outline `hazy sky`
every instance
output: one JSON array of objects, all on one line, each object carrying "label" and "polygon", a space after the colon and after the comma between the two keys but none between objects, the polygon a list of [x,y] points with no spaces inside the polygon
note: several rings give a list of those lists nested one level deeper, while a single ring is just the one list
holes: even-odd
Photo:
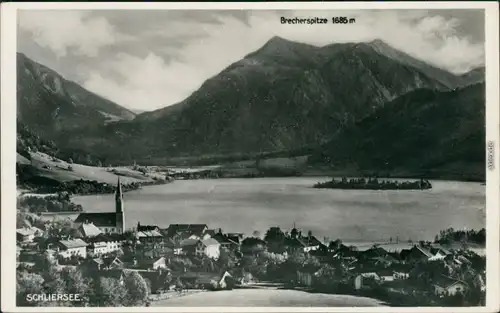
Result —
[{"label": "hazy sky", "polygon": [[[482,10],[438,10],[426,11],[406,10],[390,11],[386,10],[358,11],[206,11],[131,11],[122,10],[68,11],[27,10],[18,12],[18,50],[33,59],[55,70],[66,78],[75,81],[90,90],[126,107],[141,110],[152,110],[179,102],[191,94],[207,79],[261,46],[275,34],[287,39],[321,46],[335,42],[366,41],[379,38],[396,48],[443,68],[459,73],[484,64],[484,14]],[[291,17],[326,17],[343,16],[356,18],[356,23],[347,25],[334,24],[318,25],[280,25],[280,16]]]}]

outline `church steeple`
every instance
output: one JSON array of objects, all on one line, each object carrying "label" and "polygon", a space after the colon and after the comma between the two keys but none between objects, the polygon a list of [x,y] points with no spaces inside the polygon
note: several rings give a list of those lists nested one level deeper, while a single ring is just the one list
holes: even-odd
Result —
[{"label": "church steeple", "polygon": [[120,181],[120,177],[118,177],[116,190],[115,195],[115,202],[116,222],[116,226],[117,230],[119,233],[123,233],[125,229],[124,205],[123,198],[122,186]]},{"label": "church steeple", "polygon": [[121,185],[120,179],[118,176],[117,185],[117,186],[115,194],[115,200],[123,200],[122,186]]},{"label": "church steeple", "polygon": [[291,231],[291,238],[294,239],[298,237],[298,230],[296,228],[295,221],[293,224],[293,229]]}]

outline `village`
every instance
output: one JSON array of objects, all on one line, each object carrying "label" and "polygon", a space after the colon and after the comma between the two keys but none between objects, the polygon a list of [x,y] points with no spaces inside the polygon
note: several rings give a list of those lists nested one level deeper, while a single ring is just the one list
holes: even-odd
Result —
[{"label": "village", "polygon": [[[407,306],[426,305],[478,305],[485,302],[485,258],[465,247],[450,249],[436,242],[418,242],[401,249],[375,244],[365,249],[343,244],[341,240],[326,242],[319,239],[310,231],[304,232],[294,226],[289,232],[273,225],[262,237],[258,234],[229,233],[221,229],[214,229],[205,224],[171,224],[167,226],[137,224],[126,228],[124,205],[120,181],[115,194],[116,210],[110,213],[97,213],[81,212],[73,219],[50,215],[42,223],[17,229],[17,264],[18,280],[18,301],[23,302],[23,294],[33,289],[34,275],[47,276],[47,273],[69,271],[86,282],[93,280],[101,281],[99,293],[104,293],[101,278],[111,280],[117,289],[125,285],[128,277],[133,276],[139,283],[147,286],[140,298],[140,304],[148,305],[152,302],[202,292],[271,286],[276,288],[335,294],[349,294],[376,298],[393,305]],[[88,303],[117,306],[116,301],[92,300],[92,291],[87,291]],[[54,290],[47,283],[51,278],[38,281],[40,290]],[[117,293],[111,287],[109,294]]]}]

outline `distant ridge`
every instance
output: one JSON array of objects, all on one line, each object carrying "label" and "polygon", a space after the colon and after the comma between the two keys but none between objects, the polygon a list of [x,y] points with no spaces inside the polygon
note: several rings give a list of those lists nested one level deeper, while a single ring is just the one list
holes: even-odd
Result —
[{"label": "distant ridge", "polygon": [[[131,115],[112,123],[102,118],[103,114],[92,105],[87,115],[77,113],[78,119],[70,125],[64,125],[65,120],[57,121],[63,125],[50,129],[58,147],[81,149],[111,162],[130,163],[134,160],[157,163],[173,157],[207,157],[215,155],[252,155],[280,151],[299,151],[305,147],[310,151],[328,150],[328,143],[351,137],[346,131],[382,111],[387,112],[392,108],[394,124],[401,118],[411,133],[407,136],[419,136],[421,128],[412,126],[419,121],[407,117],[422,115],[417,105],[408,106],[405,114],[393,105],[408,95],[424,93],[440,95],[484,81],[484,70],[478,69],[463,75],[456,75],[428,64],[396,49],[381,40],[359,43],[332,44],[320,47],[295,42],[274,36],[264,45],[205,81],[198,90],[179,103],[157,110],[136,115],[128,110]],[[72,108],[67,89],[64,94],[45,92],[42,103],[51,109],[43,112],[54,112],[51,103],[67,103],[66,107]],[[477,125],[477,119],[484,119],[477,107],[475,111],[460,117],[465,124]],[[459,127],[449,127],[449,137],[458,140],[464,135]],[[438,121],[426,115],[429,130],[439,130]],[[439,145],[426,147],[427,142],[417,144],[420,149],[437,149],[436,154],[444,153]],[[466,99],[471,95],[467,92],[457,92],[453,99]],[[348,147],[352,154],[361,153],[361,147]],[[373,141],[381,140],[376,133],[366,133]],[[32,88],[20,91],[20,96],[30,96]],[[444,107],[449,103],[446,97],[438,96]],[[29,82],[40,89],[40,79]],[[376,161],[376,152],[367,156]],[[29,120],[28,124],[41,122]],[[432,102],[436,108],[441,104]],[[362,165],[371,163],[365,160]]]}]

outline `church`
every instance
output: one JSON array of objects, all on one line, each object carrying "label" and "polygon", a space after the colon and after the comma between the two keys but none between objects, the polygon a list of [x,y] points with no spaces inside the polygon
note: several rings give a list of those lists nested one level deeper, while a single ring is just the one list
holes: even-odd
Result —
[{"label": "church", "polygon": [[125,223],[124,206],[122,186],[119,177],[115,194],[115,212],[88,212],[80,213],[74,222],[78,228],[83,224],[92,224],[98,228],[102,233],[111,234],[122,234],[125,230]]}]

